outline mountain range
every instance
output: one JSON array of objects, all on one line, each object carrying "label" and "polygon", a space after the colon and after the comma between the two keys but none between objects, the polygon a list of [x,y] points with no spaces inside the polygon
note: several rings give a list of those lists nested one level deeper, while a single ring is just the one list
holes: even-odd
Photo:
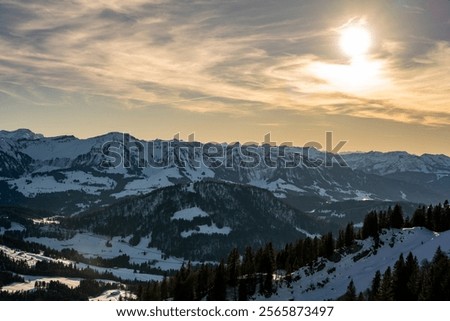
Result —
[{"label": "mountain range", "polygon": [[232,145],[211,143],[187,142],[175,139],[167,141],[160,140],[144,141],[119,132],[86,139],[79,139],[73,136],[45,137],[26,129],[14,131],[0,131],[0,204],[10,204],[51,211],[63,215],[73,215],[88,210],[107,206],[125,198],[145,194],[165,187],[204,181],[217,181],[264,189],[285,203],[299,210],[309,211],[331,204],[352,201],[436,203],[445,199],[450,193],[450,157],[443,155],[412,155],[405,152],[390,152],[346,153],[331,164],[324,164],[328,153],[311,148],[289,147],[276,147],[265,145],[244,146],[237,143]]}]

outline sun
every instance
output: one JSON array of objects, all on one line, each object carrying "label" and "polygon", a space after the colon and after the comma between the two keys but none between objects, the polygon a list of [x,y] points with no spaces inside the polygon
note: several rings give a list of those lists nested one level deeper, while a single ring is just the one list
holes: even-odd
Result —
[{"label": "sun", "polygon": [[361,56],[365,54],[369,50],[372,41],[370,32],[365,28],[361,26],[349,26],[341,31],[340,44],[341,48],[345,54],[352,58],[356,58]]},{"label": "sun", "polygon": [[373,45],[373,39],[371,34],[364,21],[356,22],[349,21],[346,25],[342,26],[337,29],[339,33],[340,47],[344,54],[349,57],[348,61],[341,61],[337,63],[333,63],[324,61],[315,61],[308,65],[308,69],[314,78],[321,80],[320,89],[324,92],[332,92],[347,93],[355,96],[367,94],[380,94],[387,88],[391,88],[392,84],[386,75],[385,68],[386,66],[383,60],[377,59],[375,56],[367,54]]}]

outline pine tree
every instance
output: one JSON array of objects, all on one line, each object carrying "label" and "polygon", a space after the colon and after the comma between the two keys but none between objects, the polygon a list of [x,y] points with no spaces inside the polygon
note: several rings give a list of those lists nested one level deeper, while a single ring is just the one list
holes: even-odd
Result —
[{"label": "pine tree", "polygon": [[236,287],[239,274],[240,266],[240,256],[238,251],[235,247],[230,253],[227,260],[227,273],[229,285],[233,287]]},{"label": "pine tree", "polygon": [[251,275],[255,273],[255,261],[253,251],[251,247],[247,247],[244,254],[243,261],[241,267],[241,274],[245,276],[246,275]]},{"label": "pine tree", "polygon": [[216,267],[214,278],[213,286],[208,297],[208,300],[217,301],[222,301],[226,300],[226,273],[223,261],[222,260],[217,268]]},{"label": "pine tree", "polygon": [[392,268],[388,267],[383,275],[382,281],[378,297],[379,297],[379,300],[386,301],[393,300],[392,285],[392,274],[391,269]]},{"label": "pine tree", "polygon": [[348,223],[345,230],[345,246],[348,247],[349,247],[354,244],[353,243],[355,238],[354,228],[353,223]]},{"label": "pine tree", "polygon": [[373,237],[373,239],[375,243],[375,248],[378,248],[380,241],[379,226],[378,221],[378,217],[377,213],[373,211],[366,215],[361,232],[361,236],[363,240],[367,239],[369,237]]},{"label": "pine tree", "polygon": [[433,224],[432,205],[431,205],[427,208],[426,215],[426,225],[425,227],[430,230],[434,229],[433,228]]},{"label": "pine tree", "polygon": [[393,271],[392,282],[393,300],[397,301],[404,300],[406,296],[407,288],[408,277],[405,272],[405,264],[403,254],[400,254],[400,256],[396,263],[395,263]]},{"label": "pine tree", "polygon": [[235,247],[230,253],[228,257],[226,270],[227,272],[228,283],[234,290],[234,298],[236,301],[237,297],[236,288],[238,284],[238,279],[240,268],[240,256],[238,251]]},{"label": "pine tree", "polygon": [[263,281],[260,288],[260,292],[266,296],[270,295],[273,291],[273,276],[275,268],[275,255],[272,243],[268,243],[264,249],[262,253],[262,257],[260,263],[261,264],[260,269],[264,276]]},{"label": "pine tree", "polygon": [[238,293],[238,300],[241,301],[247,301],[249,296],[248,289],[248,279],[245,277],[244,277],[239,280]]},{"label": "pine tree", "polygon": [[264,277],[264,282],[262,286],[263,290],[263,294],[266,296],[270,296],[273,292],[273,274],[269,273],[266,273]]},{"label": "pine tree", "polygon": [[138,288],[137,289],[137,293],[136,293],[138,300],[144,300],[143,295],[144,297],[143,288],[142,284],[139,284]]},{"label": "pine tree", "polygon": [[329,232],[322,237],[321,242],[321,251],[320,255],[326,258],[330,258],[333,255],[334,251],[334,241],[333,236],[331,232]]},{"label": "pine tree", "polygon": [[345,245],[345,231],[343,230],[339,230],[338,238],[336,244],[336,248],[339,249],[343,248]]},{"label": "pine tree", "polygon": [[201,300],[207,294],[210,284],[210,276],[211,272],[209,266],[205,264],[202,264],[199,271],[197,275],[197,279],[196,286],[197,284],[196,291],[196,296],[197,300]]},{"label": "pine tree", "polygon": [[248,296],[250,296],[254,294],[256,290],[256,285],[257,281],[255,272],[255,261],[252,248],[251,247],[247,247],[246,249],[241,267],[241,278],[246,280],[245,283]]},{"label": "pine tree", "polygon": [[416,209],[414,213],[411,221],[411,225],[417,227],[425,227],[426,225],[426,211],[425,206],[423,206],[421,207]]},{"label": "pine tree", "polygon": [[431,268],[431,263],[425,260],[426,261],[422,262],[417,282],[418,286],[418,300],[424,301],[428,301],[431,300],[432,294],[432,277],[433,279]]},{"label": "pine tree", "polygon": [[378,222],[378,217],[376,213],[377,212],[371,212],[366,215],[366,216],[363,223],[362,231],[361,231],[363,239],[367,239],[369,237],[378,237],[378,229],[379,231]]},{"label": "pine tree", "polygon": [[392,213],[392,210],[390,206],[388,209],[388,212],[382,211],[378,214],[378,225],[379,231],[380,233],[382,229],[391,227],[390,226],[390,223],[388,217],[390,217],[390,213]]},{"label": "pine tree", "polygon": [[378,300],[378,296],[380,291],[381,281],[381,272],[378,270],[377,270],[373,279],[371,289],[369,295],[369,300],[371,301]]},{"label": "pine tree", "polygon": [[439,204],[433,208],[432,213],[432,230],[438,232],[442,232],[442,220],[441,216],[442,210],[442,206],[443,205]]},{"label": "pine tree", "polygon": [[419,290],[418,286],[420,269],[416,256],[415,258],[411,252],[407,256],[405,263],[405,271],[407,282],[406,290],[405,295],[405,300],[409,301],[418,300],[418,294]]},{"label": "pine tree", "polygon": [[343,297],[343,300],[350,301],[355,301],[357,298],[356,294],[356,290],[353,279],[352,279],[349,284],[347,288],[347,290]]},{"label": "pine tree", "polygon": [[160,289],[161,293],[161,300],[166,300],[168,297],[168,287],[167,278],[166,274],[165,274],[161,283]]},{"label": "pine tree", "polygon": [[302,242],[301,251],[300,253],[302,265],[308,264],[312,262],[316,257],[315,253],[314,252],[314,246],[313,241],[312,239],[308,237]]},{"label": "pine tree", "polygon": [[430,291],[431,295],[430,300],[446,300],[450,299],[450,278],[448,272],[450,268],[450,263],[449,259],[439,246],[436,252],[431,263],[430,276],[431,274],[431,287]]},{"label": "pine tree", "polygon": [[192,270],[191,262],[189,262],[186,268],[183,264],[179,272],[175,276],[175,280],[174,291],[173,296],[174,300],[178,301],[182,300],[183,301],[193,300],[195,296],[194,295],[194,288],[195,290],[194,281],[194,276]]},{"label": "pine tree", "polygon": [[404,224],[403,211],[402,209],[397,203],[392,211],[391,210],[390,217],[390,227],[393,228],[399,229],[403,227]]},{"label": "pine tree", "polygon": [[442,216],[442,230],[445,231],[450,230],[450,208],[448,200],[447,199],[444,203],[443,211]]}]

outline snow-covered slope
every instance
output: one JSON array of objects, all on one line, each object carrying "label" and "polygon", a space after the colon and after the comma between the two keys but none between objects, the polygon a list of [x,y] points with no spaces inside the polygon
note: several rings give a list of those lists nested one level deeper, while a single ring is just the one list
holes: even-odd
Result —
[{"label": "snow-covered slope", "polygon": [[116,289],[112,290],[108,290],[96,297],[91,298],[88,300],[93,301],[117,301],[124,300],[128,301],[130,300],[134,300],[138,297],[137,296],[128,291],[119,289]]},{"label": "snow-covered slope", "polygon": [[[81,279],[79,278],[55,277],[36,276],[24,275],[18,275],[23,278],[25,282],[17,282],[0,288],[1,291],[11,292],[28,291],[33,291],[37,283],[48,283],[54,281],[64,284],[71,288],[79,287]],[[93,301],[108,301],[131,300],[135,300],[136,296],[129,291],[122,289],[112,289],[106,291],[97,297],[93,297],[88,300]],[[105,283],[111,283],[123,286],[122,284],[115,281],[105,280],[96,280]]]},{"label": "snow-covered slope", "polygon": [[28,276],[19,275],[24,278],[25,282],[18,282],[5,286],[0,289],[3,291],[11,292],[24,291],[29,291],[34,289],[36,282],[45,282],[47,283],[53,281],[57,281],[68,286],[68,287],[73,288],[79,286],[81,278],[52,277]]},{"label": "snow-covered slope", "polygon": [[[430,261],[438,247],[439,247],[450,256],[450,230],[440,234],[418,227],[410,229],[396,230],[386,230],[379,238],[384,245],[375,251],[372,239],[360,241],[361,249],[355,253],[344,255],[339,262],[335,263],[324,259],[319,260],[312,269],[308,267],[303,268],[293,273],[293,279],[298,279],[289,286],[283,284],[269,300],[334,300],[345,294],[349,282],[353,279],[357,292],[364,291],[369,288],[376,271],[379,270],[382,274],[390,265],[391,269],[402,253],[405,258],[411,252],[421,263],[424,259]],[[264,297],[257,297],[258,300],[268,300]]]},{"label": "snow-covered slope", "polygon": [[163,279],[163,276],[159,275],[152,274],[140,273],[131,269],[123,268],[107,268],[90,265],[89,266],[83,263],[78,263],[73,261],[62,259],[57,259],[51,258],[41,254],[30,253],[13,249],[4,245],[0,245],[0,252],[2,252],[9,257],[17,261],[21,261],[25,262],[28,266],[32,267],[38,262],[42,261],[53,262],[60,262],[66,265],[71,265],[79,269],[83,269],[88,267],[100,273],[106,272],[111,273],[115,276],[125,280],[153,281],[159,281]]}]

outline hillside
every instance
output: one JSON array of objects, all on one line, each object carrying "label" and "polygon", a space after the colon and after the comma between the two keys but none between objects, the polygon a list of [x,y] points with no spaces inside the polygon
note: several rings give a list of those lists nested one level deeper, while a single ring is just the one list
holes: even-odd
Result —
[{"label": "hillside", "polygon": [[[450,257],[450,231],[436,233],[423,228],[408,228],[400,230],[384,230],[380,237],[382,247],[376,248],[372,239],[357,242],[358,251],[350,253],[344,253],[338,263],[325,259],[320,259],[311,267],[306,267],[292,273],[293,282],[288,285],[284,282],[277,288],[276,293],[268,299],[273,300],[335,300],[344,295],[351,280],[353,280],[356,289],[356,293],[363,292],[371,287],[372,280],[377,270],[384,273],[389,266],[391,270],[401,254],[406,258],[410,252],[417,258],[418,262],[423,264],[424,260],[431,261],[436,251],[439,247]],[[267,298],[259,296],[255,300],[267,300]]]},{"label": "hillside", "polygon": [[141,197],[131,198],[106,208],[74,216],[63,220],[61,226],[71,229],[82,229],[109,236],[132,236],[132,242],[139,243],[142,238],[149,238],[149,246],[156,247],[167,254],[196,260],[217,260],[225,255],[234,247],[244,249],[246,245],[259,246],[271,241],[277,248],[292,240],[312,235],[321,235],[334,225],[302,212],[285,204],[266,190],[249,186],[209,181],[173,186],[158,190]]}]

